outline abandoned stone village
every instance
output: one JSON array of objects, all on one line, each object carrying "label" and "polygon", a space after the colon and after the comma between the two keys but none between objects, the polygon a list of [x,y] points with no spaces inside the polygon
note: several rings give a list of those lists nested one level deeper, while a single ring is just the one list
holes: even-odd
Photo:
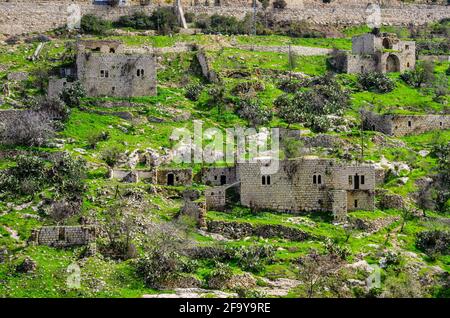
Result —
[{"label": "abandoned stone village", "polygon": [[[378,1],[382,24],[366,26],[368,10],[374,4],[353,0],[301,0],[272,1],[222,0],[208,1],[78,0],[0,1],[0,44],[0,114],[0,186],[7,185],[12,189],[0,189],[0,243],[0,285],[0,297],[23,297],[19,290],[34,290],[33,279],[47,279],[58,287],[31,295],[38,297],[149,297],[341,297],[441,297],[449,289],[448,235],[448,161],[439,161],[447,149],[450,120],[448,105],[449,55],[428,54],[437,43],[423,49],[421,28],[433,27],[424,37],[441,31],[434,23],[450,20],[450,6],[444,1]],[[213,153],[222,159],[212,163],[179,163],[174,159],[179,153],[172,132],[182,129],[193,130],[198,120],[207,129],[256,128],[253,135],[245,135],[245,142],[270,143],[265,126],[279,131],[279,151],[260,153],[255,157],[225,162],[225,152]],[[300,36],[272,33],[256,34],[256,21],[249,34],[206,32],[211,25],[211,16],[241,19],[257,16],[265,17],[266,29],[299,20],[310,33]],[[161,34],[157,30],[135,29],[113,23],[147,15],[162,8],[170,8],[177,31]],[[307,268],[319,279],[335,279],[339,268],[351,272],[337,295],[333,286],[307,290]],[[111,28],[107,33],[83,33],[82,26],[68,26],[68,15],[79,23],[84,15],[105,19]],[[81,289],[72,290],[59,280],[72,264],[82,267]],[[359,80],[372,76],[392,84],[385,92],[361,87]],[[407,80],[426,67],[432,68],[430,79],[413,87]],[[11,122],[25,132],[15,139],[34,139],[30,145],[11,142]],[[370,275],[381,268],[384,288],[371,289]],[[23,163],[40,178],[37,182],[20,175]],[[148,271],[154,256],[162,264],[153,277]],[[198,145],[183,142],[181,149],[191,155]],[[24,137],[38,123],[41,129],[32,137]],[[206,132],[200,150],[206,157],[206,142],[210,136]],[[82,186],[63,179],[64,173],[81,182]],[[346,106],[326,113],[340,101]],[[48,74],[44,81],[38,79],[44,68]],[[428,292],[416,292],[423,283]],[[47,109],[37,107],[39,102],[50,105]],[[407,278],[398,274],[404,265]],[[440,91],[433,86],[441,79]],[[313,263],[324,256],[324,264]],[[323,39],[316,34],[325,29]],[[333,33],[340,26],[339,37]],[[267,169],[276,162],[277,169]]]}]

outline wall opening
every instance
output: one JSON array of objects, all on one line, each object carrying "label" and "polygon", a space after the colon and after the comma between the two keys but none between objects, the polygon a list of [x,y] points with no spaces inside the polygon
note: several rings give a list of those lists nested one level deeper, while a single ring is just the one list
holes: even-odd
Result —
[{"label": "wall opening", "polygon": [[228,182],[227,181],[226,179],[227,179],[225,175],[222,175],[220,178],[220,184],[222,185],[224,185]]},{"label": "wall opening", "polygon": [[399,72],[400,70],[400,62],[398,57],[394,55],[389,55],[386,60],[386,72]]},{"label": "wall opening", "polygon": [[358,200],[354,200],[354,208],[358,208]]},{"label": "wall opening", "polygon": [[412,126],[412,122],[410,121],[408,121],[408,127],[411,127]]},{"label": "wall opening", "polygon": [[360,178],[358,174],[357,173],[354,177],[354,189],[357,190],[360,188]]},{"label": "wall opening", "polygon": [[65,241],[65,229],[64,227],[60,227],[59,229],[58,236],[58,240],[61,241]]},{"label": "wall opening", "polygon": [[174,175],[173,173],[169,173],[168,175],[167,173],[167,185],[172,186],[174,185]]},{"label": "wall opening", "polygon": [[383,47],[386,49],[392,49],[392,43],[389,38],[384,38],[382,42]]}]

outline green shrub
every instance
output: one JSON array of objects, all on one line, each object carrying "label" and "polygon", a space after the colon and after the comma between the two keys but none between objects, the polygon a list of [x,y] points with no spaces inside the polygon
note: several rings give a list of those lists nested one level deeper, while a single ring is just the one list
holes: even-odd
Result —
[{"label": "green shrub", "polygon": [[112,26],[111,22],[104,20],[103,19],[91,14],[87,14],[82,17],[81,22],[81,28],[82,32],[87,34],[102,35],[106,33]]},{"label": "green shrub", "polygon": [[284,0],[275,0],[273,3],[273,8],[278,9],[285,9],[287,6],[287,2]]},{"label": "green shrub", "polygon": [[219,262],[217,262],[213,271],[210,272],[206,279],[209,288],[218,289],[222,289],[231,278],[233,275],[232,269],[226,264]]},{"label": "green shrub", "polygon": [[110,147],[103,150],[101,154],[101,158],[106,162],[108,166],[113,167],[115,166],[119,159],[121,155],[121,151],[118,147],[114,146],[112,147]]},{"label": "green shrub", "polygon": [[202,84],[198,83],[191,83],[193,84],[189,84],[186,88],[185,95],[185,97],[192,101],[197,101],[204,88],[204,87]]},{"label": "green shrub", "polygon": [[395,89],[395,84],[393,80],[392,80],[384,74],[380,72],[365,72],[358,75],[358,86],[362,89],[368,91],[382,93],[386,93],[390,92]]},{"label": "green shrub", "polygon": [[450,232],[442,230],[432,230],[428,231],[424,231],[417,234],[416,240],[416,244],[417,248],[423,251],[432,258],[434,258],[438,255],[442,254],[444,255],[448,255],[450,251]]},{"label": "green shrub", "polygon": [[269,122],[272,116],[271,111],[262,108],[258,100],[254,99],[245,98],[239,100],[237,107],[238,107],[237,114],[242,118],[248,121],[251,126],[256,126],[263,125]]},{"label": "green shrub", "polygon": [[116,21],[115,26],[120,27],[130,27],[130,28],[146,30],[155,28],[153,21],[150,16],[147,15],[143,12],[135,12],[133,15],[121,16],[117,22]]},{"label": "green shrub", "polygon": [[172,33],[178,32],[179,28],[178,23],[178,19],[172,7],[158,7],[152,14],[150,18],[154,26],[154,29],[160,34],[166,35]]},{"label": "green shrub", "polygon": [[409,85],[413,87],[419,88],[426,84],[427,85],[431,85],[434,80],[434,63],[430,61],[425,61],[416,65],[414,70],[409,70],[403,73],[400,77],[404,81]]},{"label": "green shrub", "polygon": [[270,245],[251,245],[247,247],[243,247],[239,249],[235,252],[235,256],[237,260],[237,264],[243,269],[249,271],[255,272],[259,272],[263,270],[266,264],[270,263],[274,260],[275,251],[274,247]]},{"label": "green shrub", "polygon": [[86,93],[82,85],[79,81],[73,83],[73,85],[68,86],[64,88],[60,95],[60,97],[68,107],[79,107],[81,103],[82,98],[86,97]]},{"label": "green shrub", "polygon": [[168,282],[175,279],[179,274],[181,265],[179,261],[180,255],[177,253],[172,251],[170,252],[164,249],[159,249],[156,247],[147,252],[137,260],[136,267],[136,271],[139,276],[142,277],[147,285],[152,288],[164,288]]}]

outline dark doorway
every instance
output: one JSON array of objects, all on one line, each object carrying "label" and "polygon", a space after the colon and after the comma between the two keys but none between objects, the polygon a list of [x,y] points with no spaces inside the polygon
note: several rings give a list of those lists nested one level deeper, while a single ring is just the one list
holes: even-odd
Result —
[{"label": "dark doorway", "polygon": [[64,227],[60,227],[59,229],[58,238],[59,241],[65,241],[65,229]]},{"label": "dark doorway", "polygon": [[390,55],[387,57],[386,64],[386,72],[399,72],[400,70],[400,62],[398,57],[394,55]]},{"label": "dark doorway", "polygon": [[354,177],[354,189],[357,190],[360,188],[360,178],[358,174],[357,173]]},{"label": "dark doorway", "polygon": [[225,185],[227,183],[227,179],[225,175],[222,175],[220,178],[220,183],[221,185]]},{"label": "dark doorway", "polygon": [[174,185],[174,175],[173,173],[169,173],[168,175],[167,173],[167,185],[172,186]]}]

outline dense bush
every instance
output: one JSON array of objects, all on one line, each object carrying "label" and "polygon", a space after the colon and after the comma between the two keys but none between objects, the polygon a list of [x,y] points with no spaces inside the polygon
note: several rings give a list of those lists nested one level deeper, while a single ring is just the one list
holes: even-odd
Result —
[{"label": "dense bush", "polygon": [[215,14],[209,17],[205,16],[199,17],[196,22],[196,27],[201,28],[204,33],[219,34],[227,34],[231,35],[242,34],[249,34],[252,30],[252,25],[251,21],[247,15],[243,20],[238,20],[237,18],[230,16],[224,16]]},{"label": "dense bush", "polygon": [[327,115],[342,115],[345,108],[349,106],[349,93],[343,89],[333,76],[328,74],[317,78],[310,82],[311,87],[306,90],[296,92],[292,97],[285,95],[280,95],[274,102],[274,106],[277,108],[279,116],[289,124],[301,121],[307,126],[318,132],[323,132],[328,130],[331,125],[331,122]]},{"label": "dense bush", "polygon": [[155,25],[149,15],[144,14],[146,13],[141,12],[137,12],[132,15],[122,16],[119,19],[115,24],[116,26],[121,27],[128,27],[136,29],[142,29],[144,30],[153,29]]},{"label": "dense bush", "polygon": [[155,30],[160,34],[166,35],[172,33],[178,32],[179,28],[178,23],[178,19],[172,7],[159,7],[151,14],[150,18],[153,24]]},{"label": "dense bush", "polygon": [[224,288],[227,282],[232,278],[233,274],[231,267],[226,264],[219,262],[217,262],[214,269],[210,272],[206,279],[207,281],[208,287],[214,289],[220,289]]},{"label": "dense bush", "polygon": [[186,87],[185,96],[187,98],[192,101],[197,101],[204,88],[202,84],[200,83],[194,83],[190,84]]},{"label": "dense bush", "polygon": [[241,82],[237,84],[236,85],[232,90],[231,93],[237,96],[243,95],[247,95],[253,93],[253,94],[257,92],[263,91],[265,88],[263,83],[259,81],[244,81],[246,82]]},{"label": "dense bush", "polygon": [[251,126],[256,126],[263,125],[269,122],[272,116],[271,111],[262,108],[259,103],[257,99],[250,99],[244,98],[246,99],[240,99],[237,106],[237,114],[242,118],[247,120]]},{"label": "dense bush", "polygon": [[112,146],[114,147],[109,147],[104,149],[101,154],[102,161],[103,159],[109,167],[114,167],[120,158],[121,154],[121,150],[117,147]]},{"label": "dense bush", "polygon": [[91,14],[87,14],[82,17],[81,22],[81,26],[80,26],[83,33],[90,34],[101,35],[105,34],[107,30],[109,30],[112,26],[111,22],[104,20],[103,19]]},{"label": "dense bush", "polygon": [[48,98],[47,97],[36,100],[32,106],[32,108],[39,112],[47,114],[50,119],[60,120],[64,122],[68,120],[70,115],[70,110],[62,100],[58,98]]},{"label": "dense bush", "polygon": [[285,9],[287,6],[287,2],[284,0],[275,0],[273,3],[273,7],[276,9]]},{"label": "dense bush", "polygon": [[236,251],[235,256],[237,258],[237,262],[240,267],[245,270],[255,272],[259,272],[263,270],[265,265],[272,262],[275,254],[275,250],[273,246],[267,245],[249,245],[251,246],[241,248]]},{"label": "dense bush", "polygon": [[380,72],[365,72],[358,75],[358,86],[362,89],[368,91],[382,93],[386,93],[390,92],[395,89],[395,84],[393,80],[392,80],[384,74]]},{"label": "dense bush", "polygon": [[52,160],[52,165],[48,172],[48,181],[54,186],[57,197],[64,197],[72,201],[77,201],[81,198],[84,191],[84,180],[86,177],[85,173],[86,169],[86,162],[81,158],[73,158],[67,153],[62,153],[55,156]]},{"label": "dense bush", "polygon": [[181,269],[180,256],[179,254],[173,251],[169,251],[155,247],[156,248],[151,249],[138,259],[136,264],[137,274],[142,277],[147,285],[152,288],[164,288],[168,281],[173,280],[177,277]]},{"label": "dense bush", "polygon": [[450,51],[450,40],[448,37],[447,39],[440,41],[441,40],[431,39],[421,39],[417,40],[416,45],[416,49],[419,54],[430,55],[448,55]]},{"label": "dense bush", "polygon": [[60,97],[68,107],[79,107],[81,103],[82,98],[86,97],[86,92],[83,87],[81,83],[78,81],[73,83],[73,85],[68,86],[64,88],[60,95]]},{"label": "dense bush", "polygon": [[10,145],[39,146],[45,145],[50,138],[54,136],[54,128],[50,117],[46,112],[34,111],[23,111],[25,112],[18,113],[9,120],[4,123],[0,123],[0,144]]},{"label": "dense bush", "polygon": [[287,78],[279,81],[277,86],[278,88],[286,93],[295,93],[298,91],[302,88],[309,86],[309,81],[307,78],[301,79],[291,79]]},{"label": "dense bush", "polygon": [[429,256],[434,258],[438,254],[448,255],[450,251],[450,232],[446,231],[438,230],[433,230],[429,231],[426,231],[418,233],[416,239],[416,247],[423,251]]},{"label": "dense bush", "polygon": [[434,63],[431,61],[426,61],[421,63],[417,63],[414,70],[409,70],[401,74],[400,78],[409,85],[413,87],[419,88],[425,85],[431,85],[434,80]]}]

